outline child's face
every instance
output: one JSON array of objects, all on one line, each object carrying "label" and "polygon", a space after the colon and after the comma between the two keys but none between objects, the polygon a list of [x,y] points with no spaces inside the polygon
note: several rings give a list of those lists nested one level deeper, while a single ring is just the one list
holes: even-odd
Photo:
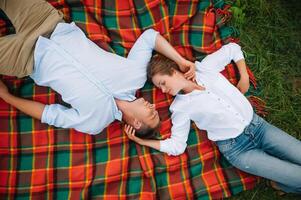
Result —
[{"label": "child's face", "polygon": [[173,96],[175,96],[179,91],[183,89],[181,82],[182,82],[180,78],[176,74],[176,73],[180,73],[175,71],[174,72],[171,76],[169,75],[167,75],[157,74],[153,76],[152,81],[156,87],[160,88],[161,89],[163,93],[167,93]]}]

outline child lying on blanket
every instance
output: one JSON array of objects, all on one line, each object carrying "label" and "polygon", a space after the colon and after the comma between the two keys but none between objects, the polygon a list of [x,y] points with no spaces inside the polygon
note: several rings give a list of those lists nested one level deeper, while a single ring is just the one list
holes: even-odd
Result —
[{"label": "child lying on blanket", "polygon": [[[247,72],[243,54],[239,45],[231,43],[224,46],[214,53],[207,56],[200,62],[196,62],[196,82],[185,79],[183,75],[177,68],[176,64],[166,58],[160,57],[153,57],[148,67],[148,76],[152,79],[153,83],[165,93],[176,96],[170,108],[172,121],[171,137],[164,140],[156,140],[142,139],[135,136],[135,130],[129,126],[125,126],[125,131],[130,139],[142,145],[148,146],[166,153],[170,155],[180,155],[185,151],[190,125],[190,120],[194,121],[198,128],[207,130],[208,138],[216,143],[220,151],[232,165],[246,172],[270,179],[274,187],[286,192],[301,193],[301,154],[295,152],[301,152],[301,142],[278,128],[270,124],[254,113],[251,105],[242,93],[245,93],[249,87],[249,77]],[[239,70],[240,76],[240,80],[236,88],[220,73],[231,60],[234,60]]]}]

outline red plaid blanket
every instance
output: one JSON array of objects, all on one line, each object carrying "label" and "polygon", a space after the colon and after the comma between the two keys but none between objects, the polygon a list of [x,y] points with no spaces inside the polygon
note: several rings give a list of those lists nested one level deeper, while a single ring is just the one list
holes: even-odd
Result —
[{"label": "red plaid blanket", "polygon": [[[52,127],[31,118],[0,100],[0,199],[93,199],[218,199],[230,196],[251,188],[256,184],[257,178],[242,172],[234,168],[222,157],[214,144],[207,139],[206,132],[200,130],[192,123],[187,149],[183,155],[176,157],[168,156],[155,150],[140,146],[128,140],[122,131],[122,125],[117,121],[111,124],[107,129],[95,136],[81,133],[71,130]],[[66,21],[73,21],[86,32],[89,38],[102,48],[120,55],[126,56],[135,41],[144,30],[151,27],[159,31],[181,54],[189,59],[201,59],[207,54],[215,51],[221,47],[223,43],[236,40],[235,29],[223,25],[230,17],[229,6],[224,4],[223,0],[168,0],[114,0],[110,1],[98,0],[48,0],[52,5],[64,13]],[[2,77],[14,94],[48,104],[62,101],[59,95],[50,89],[35,85],[30,78],[18,79],[11,77]],[[162,120],[161,136],[166,139],[170,134],[171,123],[168,108],[172,101],[171,97],[154,88],[151,83],[147,83],[143,89],[137,92],[137,96],[141,96],[155,104]],[[4,14],[0,12],[0,35],[13,34],[13,28]],[[237,83],[237,71],[231,63],[223,73],[233,84]],[[255,97],[250,97],[253,103],[257,102]],[[255,86],[255,81],[252,75],[252,84]]]}]

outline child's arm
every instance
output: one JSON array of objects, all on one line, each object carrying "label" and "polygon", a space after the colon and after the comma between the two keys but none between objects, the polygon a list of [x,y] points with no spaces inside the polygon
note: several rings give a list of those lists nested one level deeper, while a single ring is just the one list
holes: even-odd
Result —
[{"label": "child's arm", "polygon": [[234,43],[230,43],[221,47],[220,49],[213,53],[208,55],[200,62],[196,62],[196,64],[197,70],[202,71],[209,71],[220,72],[224,70],[226,65],[230,63],[232,61],[237,62],[245,58],[244,57],[244,56],[240,46],[238,44]]},{"label": "child's arm", "polygon": [[222,46],[220,49],[213,53],[208,55],[200,62],[196,62],[196,64],[197,70],[204,71],[211,71],[220,72],[224,70],[226,65],[230,63],[232,59],[236,64],[238,68],[240,75],[240,80],[238,84],[237,83],[237,88],[243,93],[247,92],[249,88],[249,76],[247,72],[244,56],[240,46],[238,44],[234,43],[229,43],[229,44]]},{"label": "child's arm", "polygon": [[144,145],[166,153],[170,155],[176,156],[182,154],[185,150],[187,145],[186,141],[187,141],[190,128],[190,120],[186,113],[180,112],[173,112],[172,115],[172,123],[173,125],[171,130],[171,134],[170,138],[169,138],[162,140],[142,139],[138,137],[135,136],[135,129],[128,125],[125,125],[125,129],[124,129],[126,133],[129,138],[130,139],[141,145]]},{"label": "child's arm", "polygon": [[135,130],[132,126],[128,125],[125,125],[125,130],[124,128],[126,135],[127,133],[128,138],[132,140],[141,145],[147,146],[155,149],[159,151],[160,151],[160,140],[143,139],[140,138],[135,136]]},{"label": "child's arm", "polygon": [[245,61],[246,60],[242,59],[238,61],[237,60],[236,64],[238,68],[240,75],[240,79],[237,85],[237,87],[243,94],[247,92],[249,88],[250,84],[249,83],[249,75],[248,75],[246,66]]}]

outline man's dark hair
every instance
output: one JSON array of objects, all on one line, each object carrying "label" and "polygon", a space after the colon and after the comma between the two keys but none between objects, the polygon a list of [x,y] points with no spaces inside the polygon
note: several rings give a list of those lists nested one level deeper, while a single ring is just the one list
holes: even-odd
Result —
[{"label": "man's dark hair", "polygon": [[148,127],[150,126],[142,125],[140,129],[136,129],[136,133],[135,135],[140,138],[145,139],[155,139],[155,137],[159,131],[159,130],[161,123],[159,123],[156,127],[152,128]]}]

